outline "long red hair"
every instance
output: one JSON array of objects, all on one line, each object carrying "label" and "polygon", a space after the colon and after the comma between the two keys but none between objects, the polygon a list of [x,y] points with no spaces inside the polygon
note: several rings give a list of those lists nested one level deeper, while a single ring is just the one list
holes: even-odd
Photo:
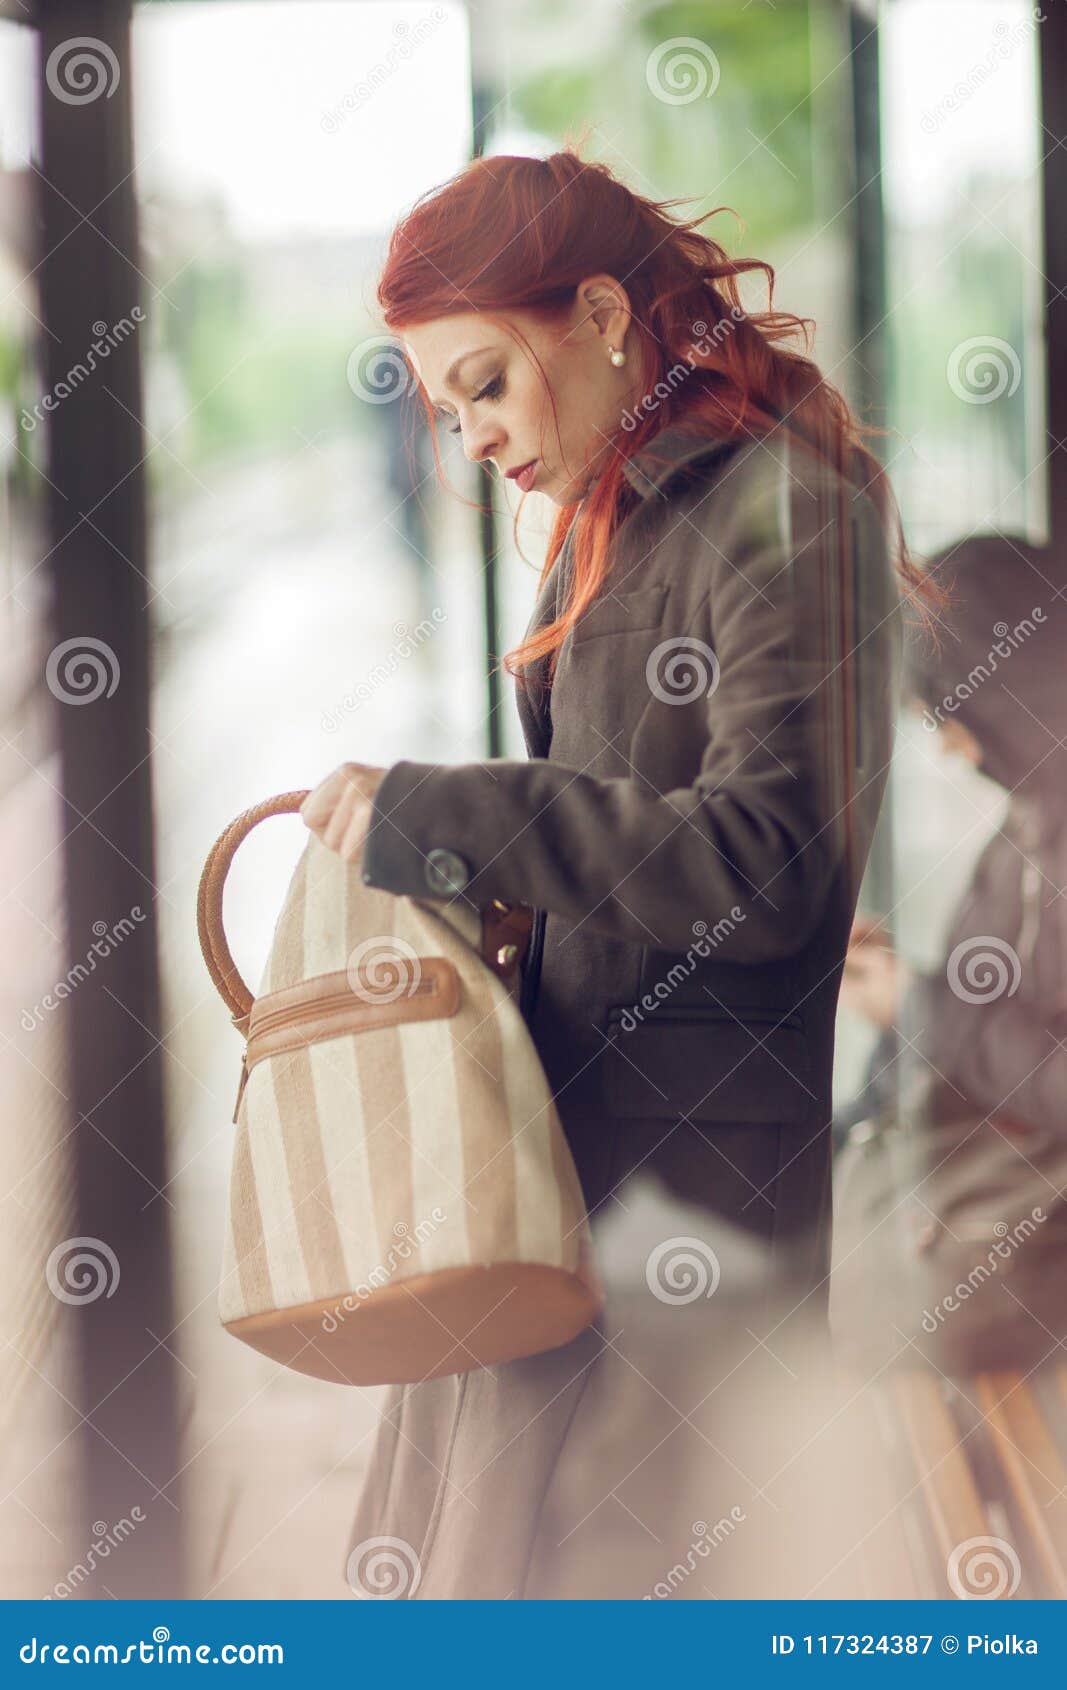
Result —
[{"label": "long red hair", "polygon": [[[563,317],[584,277],[605,271],[627,289],[642,393],[657,397],[644,416],[621,423],[606,465],[579,505],[561,506],[550,536],[541,583],[576,519],[569,600],[558,618],[506,654],[502,662],[510,675],[546,655],[550,680],[562,638],[599,592],[609,570],[611,537],[638,497],[623,475],[623,463],[671,421],[718,441],[756,439],[785,427],[795,441],[822,456],[873,499],[882,518],[905,599],[918,605],[921,622],[929,621],[923,603],[941,609],[948,595],[910,556],[892,484],[863,438],[888,432],[863,423],[807,354],[810,320],[772,309],[775,272],[769,263],[755,258],[732,258],[697,226],[716,211],[686,222],[666,214],[681,198],[656,202],[633,192],[601,162],[583,160],[570,145],[544,158],[498,155],[479,158],[420,199],[394,229],[377,290],[385,325],[391,331],[459,312],[482,311],[528,348],[555,407],[543,368],[521,330],[501,314],[522,308],[550,323]],[[768,310],[746,313],[741,303],[737,277],[758,268],[768,281]],[[432,402],[412,371],[430,429],[438,472],[443,477]],[[801,335],[805,353],[781,344]]]}]

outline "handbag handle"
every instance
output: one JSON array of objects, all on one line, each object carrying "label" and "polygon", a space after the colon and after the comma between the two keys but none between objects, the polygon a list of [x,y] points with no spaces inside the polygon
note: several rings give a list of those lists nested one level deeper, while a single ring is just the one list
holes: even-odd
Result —
[{"label": "handbag handle", "polygon": [[223,918],[223,893],[229,867],[239,845],[260,821],[271,815],[297,813],[312,789],[304,789],[281,794],[262,801],[241,813],[218,837],[207,858],[199,884],[197,914],[200,943],[205,962],[216,987],[230,1011],[234,1023],[245,1036],[254,996],[240,974],[226,939]]},{"label": "handbag handle", "polygon": [[[238,1029],[246,1037],[254,996],[241,975],[226,940],[223,917],[223,893],[229,867],[240,844],[259,822],[272,815],[298,813],[312,788],[287,792],[259,802],[236,817],[216,840],[208,856],[199,883],[197,913],[199,939],[206,966]],[[525,903],[494,899],[482,910],[481,955],[483,962],[506,983],[522,964],[532,930],[533,908]]]}]

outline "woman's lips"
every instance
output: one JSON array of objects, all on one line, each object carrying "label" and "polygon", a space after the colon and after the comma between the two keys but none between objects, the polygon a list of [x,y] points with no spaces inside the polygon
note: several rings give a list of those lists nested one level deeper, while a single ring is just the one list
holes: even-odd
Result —
[{"label": "woman's lips", "polygon": [[513,478],[523,492],[529,491],[536,477],[538,460],[534,460],[526,466]]}]

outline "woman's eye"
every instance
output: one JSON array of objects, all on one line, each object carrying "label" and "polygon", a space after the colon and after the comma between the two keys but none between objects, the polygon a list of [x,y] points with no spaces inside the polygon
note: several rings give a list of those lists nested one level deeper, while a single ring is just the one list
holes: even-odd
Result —
[{"label": "woman's eye", "polygon": [[[472,396],[472,404],[486,398],[495,401],[503,395],[504,379],[502,375],[498,373],[478,392]],[[461,433],[461,426],[458,422],[448,425],[447,432],[454,435]]]}]

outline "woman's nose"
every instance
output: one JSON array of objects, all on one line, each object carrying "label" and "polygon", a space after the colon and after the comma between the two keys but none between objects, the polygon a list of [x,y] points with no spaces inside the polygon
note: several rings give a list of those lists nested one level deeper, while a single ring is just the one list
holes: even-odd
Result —
[{"label": "woman's nose", "polygon": [[500,430],[495,428],[490,423],[481,426],[470,435],[464,439],[464,451],[469,460],[475,463],[483,463],[491,456],[499,453],[501,438]]}]

